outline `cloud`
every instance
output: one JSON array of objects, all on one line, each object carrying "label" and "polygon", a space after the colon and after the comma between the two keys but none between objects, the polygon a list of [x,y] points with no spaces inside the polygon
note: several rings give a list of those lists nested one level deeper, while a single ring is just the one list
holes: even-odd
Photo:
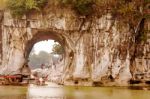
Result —
[{"label": "cloud", "polygon": [[34,50],[37,55],[40,51],[45,51],[49,53],[53,52],[52,51],[53,46],[54,44],[54,40],[49,40],[47,41],[48,40],[42,41],[41,41],[35,44],[34,46]]}]

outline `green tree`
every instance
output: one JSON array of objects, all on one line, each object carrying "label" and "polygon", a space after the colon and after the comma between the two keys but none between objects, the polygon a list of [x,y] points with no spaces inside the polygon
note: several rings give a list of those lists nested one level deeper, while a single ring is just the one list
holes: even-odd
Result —
[{"label": "green tree", "polygon": [[72,5],[72,7],[78,14],[83,15],[88,15],[92,13],[93,9],[93,7],[92,7],[94,3],[94,0],[58,0],[60,3],[61,4],[64,6],[68,5]]},{"label": "green tree", "polygon": [[61,55],[62,54],[64,53],[64,49],[59,43],[55,43],[53,46],[52,53]]},{"label": "green tree", "polygon": [[10,10],[13,16],[21,17],[23,15],[31,11],[32,10],[37,10],[38,11],[46,4],[47,0],[8,0],[7,2],[7,6]]}]

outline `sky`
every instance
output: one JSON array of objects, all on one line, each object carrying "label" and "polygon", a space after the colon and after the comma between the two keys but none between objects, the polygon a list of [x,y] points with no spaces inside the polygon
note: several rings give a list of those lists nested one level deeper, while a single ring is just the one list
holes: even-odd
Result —
[{"label": "sky", "polygon": [[49,40],[47,41],[48,40],[42,41],[41,41],[35,44],[34,45],[34,50],[37,55],[40,51],[45,51],[49,53],[53,52],[52,51],[53,44],[55,43],[54,40]]}]

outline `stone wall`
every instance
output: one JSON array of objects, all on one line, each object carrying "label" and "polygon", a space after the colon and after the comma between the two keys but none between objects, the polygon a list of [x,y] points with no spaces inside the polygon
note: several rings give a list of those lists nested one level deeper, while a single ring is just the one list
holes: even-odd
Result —
[{"label": "stone wall", "polygon": [[61,43],[65,48],[65,62],[63,65],[63,74],[60,78],[64,84],[71,84],[70,82],[76,81],[81,82],[95,82],[99,82],[107,84],[111,82],[115,82],[115,84],[123,84],[127,83],[130,79],[134,77],[133,73],[134,74],[138,72],[137,69],[138,67],[146,69],[146,72],[149,72],[150,61],[149,58],[144,58],[147,57],[149,52],[147,53],[149,50],[149,38],[145,46],[145,42],[143,46],[136,46],[139,48],[144,48],[144,52],[142,60],[142,65],[137,63],[139,63],[139,58],[134,57],[132,61],[133,54],[136,48],[134,47],[135,43],[135,37],[133,32],[127,24],[120,27],[119,29],[118,26],[120,25],[118,21],[113,19],[109,13],[100,17],[93,16],[89,18],[77,16],[72,10],[68,9],[58,9],[54,10],[50,8],[48,11],[43,13],[38,12],[33,12],[26,16],[24,16],[20,19],[16,19],[12,17],[8,10],[4,12],[4,17],[2,27],[1,29],[2,33],[2,42],[3,54],[1,74],[11,74],[20,73],[20,68],[26,63],[28,55],[34,43],[42,40],[53,39]]}]

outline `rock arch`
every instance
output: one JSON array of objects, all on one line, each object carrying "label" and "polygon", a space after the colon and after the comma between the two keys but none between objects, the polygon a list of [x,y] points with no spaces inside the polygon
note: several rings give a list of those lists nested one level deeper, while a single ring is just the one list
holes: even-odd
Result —
[{"label": "rock arch", "polygon": [[24,54],[26,61],[32,48],[35,43],[45,40],[50,40],[48,39],[54,40],[58,42],[63,46],[65,50],[65,55],[67,60],[69,58],[69,54],[72,50],[73,52],[73,50],[72,46],[69,45],[74,45],[72,41],[71,40],[70,38],[69,40],[67,36],[64,36],[64,34],[50,31],[48,30],[37,30],[39,31],[35,31],[37,32],[32,34],[34,34],[32,38],[33,39],[28,40],[25,45],[25,54],[24,52],[25,56]]},{"label": "rock arch", "polygon": [[[64,72],[65,76],[64,79],[71,79],[71,81],[79,81],[98,82],[111,82],[110,77],[116,82],[126,82],[132,78],[130,71],[131,62],[135,63],[135,67],[139,67],[140,66],[148,71],[150,67],[149,49],[150,43],[148,38],[147,43],[142,46],[145,50],[141,52],[143,56],[139,58],[140,57],[134,57],[135,60],[131,60],[135,49],[133,46],[135,45],[134,39],[135,35],[130,30],[130,28],[128,24],[123,25],[121,29],[117,27],[119,24],[118,20],[113,19],[109,13],[100,17],[94,16],[92,18],[80,17],[75,14],[71,9],[59,9],[53,10],[53,8],[49,8],[48,12],[41,12],[33,13],[23,17],[20,19],[16,19],[12,17],[9,11],[4,11],[2,19],[0,22],[0,32],[2,36],[2,52],[1,50],[2,62],[0,72],[0,74],[11,74],[19,72],[18,70],[23,66],[34,43],[35,43],[41,40],[45,40],[50,38],[55,40],[61,43],[65,47],[66,55],[66,59],[65,57],[66,62]],[[134,73],[138,72],[135,68]],[[142,61],[142,63],[140,64],[137,63]]]},{"label": "rock arch", "polygon": [[[73,42],[67,35],[62,33],[63,31],[59,32],[61,31],[53,31],[48,29],[44,30],[40,30],[36,29],[38,30],[32,32],[32,37],[30,34],[31,38],[31,39],[26,38],[30,35],[25,35],[22,40],[24,40],[24,41],[23,43],[20,39],[21,45],[19,45],[23,47],[23,48],[19,50],[17,49],[19,49],[16,45],[15,47],[15,43],[14,41],[14,45],[12,49],[13,50],[16,50],[18,54],[19,52],[21,56],[22,54],[22,57],[18,57],[18,55],[14,52],[16,51],[13,51],[12,57],[17,57],[22,60],[19,61],[22,61],[20,65],[18,64],[17,63],[15,67],[15,63],[14,66],[11,68],[16,67],[18,67],[14,69],[16,70],[10,69],[8,69],[9,68],[8,67],[10,63],[7,64],[6,69],[9,71],[5,70],[7,71],[4,70],[5,73],[4,74],[6,73],[7,74],[11,73],[14,74],[11,72],[16,71],[13,73],[19,73],[20,68],[23,68],[20,66],[22,66],[27,63],[29,54],[34,44],[40,41],[45,40],[51,39],[56,41],[58,42],[64,47],[65,51],[65,57],[64,62],[65,60],[64,68],[67,68],[68,64],[73,63],[72,61],[74,61],[71,59],[74,59],[74,55],[72,55],[70,54],[75,52],[75,51],[73,47],[74,47],[74,43]],[[11,40],[11,36],[15,37],[13,35],[9,35]],[[15,59],[12,59],[13,63],[14,62],[13,60]],[[12,60],[8,61],[10,62]],[[11,65],[12,67],[12,62]],[[18,60],[17,58],[16,60]]]}]

